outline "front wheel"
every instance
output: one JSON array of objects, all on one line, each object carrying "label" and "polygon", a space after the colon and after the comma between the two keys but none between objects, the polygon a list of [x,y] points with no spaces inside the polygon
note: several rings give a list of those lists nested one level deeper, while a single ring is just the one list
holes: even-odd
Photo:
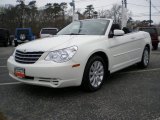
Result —
[{"label": "front wheel", "polygon": [[85,90],[90,91],[95,91],[101,88],[101,87],[103,83],[106,78],[107,68],[106,64],[102,57],[98,56],[92,56],[94,57],[90,58],[85,68],[85,69],[82,82],[82,86]]},{"label": "front wheel", "polygon": [[150,57],[150,53],[148,52],[150,52],[148,47],[146,46],[143,52],[142,58],[140,63],[138,64],[141,68],[145,68],[149,65]]}]

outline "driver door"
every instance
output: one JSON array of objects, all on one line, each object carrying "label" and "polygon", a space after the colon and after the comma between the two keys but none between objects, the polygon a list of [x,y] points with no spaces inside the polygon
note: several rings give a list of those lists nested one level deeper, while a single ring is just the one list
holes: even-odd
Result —
[{"label": "driver door", "polygon": [[130,44],[126,42],[127,37],[124,35],[122,36],[114,36],[113,38],[109,38],[109,42],[110,46],[109,50],[111,55],[111,72],[113,72],[123,68],[126,66],[128,61],[129,61],[129,57],[128,54],[127,54],[130,49]]}]

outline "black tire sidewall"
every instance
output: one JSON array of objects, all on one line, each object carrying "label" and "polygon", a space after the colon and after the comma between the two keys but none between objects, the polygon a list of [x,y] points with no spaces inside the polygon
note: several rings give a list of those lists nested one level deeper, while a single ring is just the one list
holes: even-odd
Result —
[{"label": "black tire sidewall", "polygon": [[[82,86],[85,90],[90,91],[95,91],[99,89],[100,89],[103,84],[105,79],[106,79],[107,67],[105,62],[102,57],[98,56],[94,56],[89,59],[85,68],[82,82]],[[98,87],[93,87],[90,82],[89,77],[90,68],[95,61],[99,61],[103,64],[104,70],[104,74],[102,82]]]},{"label": "black tire sidewall", "polygon": [[[147,47],[146,46],[143,52],[142,59],[140,65],[141,67],[146,68],[149,64],[150,59],[149,48]],[[147,49],[148,53],[149,60],[147,65],[145,65],[144,60],[144,54]]]}]

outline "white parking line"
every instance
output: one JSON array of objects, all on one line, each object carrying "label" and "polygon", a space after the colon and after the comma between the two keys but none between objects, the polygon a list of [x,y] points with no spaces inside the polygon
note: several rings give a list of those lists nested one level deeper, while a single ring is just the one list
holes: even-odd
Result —
[{"label": "white parking line", "polygon": [[6,68],[8,66],[0,66],[0,68]]},{"label": "white parking line", "polygon": [[20,83],[22,82],[11,82],[9,83],[0,83],[0,86],[9,85],[21,84]]},{"label": "white parking line", "polygon": [[134,71],[124,72],[118,73],[116,74],[121,74],[134,73],[140,73],[145,72],[158,71],[160,70],[160,68],[154,68],[156,69],[152,69],[140,70]]}]

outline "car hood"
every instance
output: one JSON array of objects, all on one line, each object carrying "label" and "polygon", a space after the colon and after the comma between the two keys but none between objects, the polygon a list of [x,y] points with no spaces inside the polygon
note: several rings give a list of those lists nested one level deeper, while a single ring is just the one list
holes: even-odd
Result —
[{"label": "car hood", "polygon": [[77,45],[87,43],[92,40],[92,41],[96,40],[101,37],[100,36],[96,36],[92,35],[91,36],[83,35],[57,35],[57,36],[45,38],[39,39],[23,44],[19,45],[16,49],[20,50],[24,50],[29,52],[32,51],[52,51],[57,49],[61,49],[67,47],[69,47],[75,45],[79,46]]}]

